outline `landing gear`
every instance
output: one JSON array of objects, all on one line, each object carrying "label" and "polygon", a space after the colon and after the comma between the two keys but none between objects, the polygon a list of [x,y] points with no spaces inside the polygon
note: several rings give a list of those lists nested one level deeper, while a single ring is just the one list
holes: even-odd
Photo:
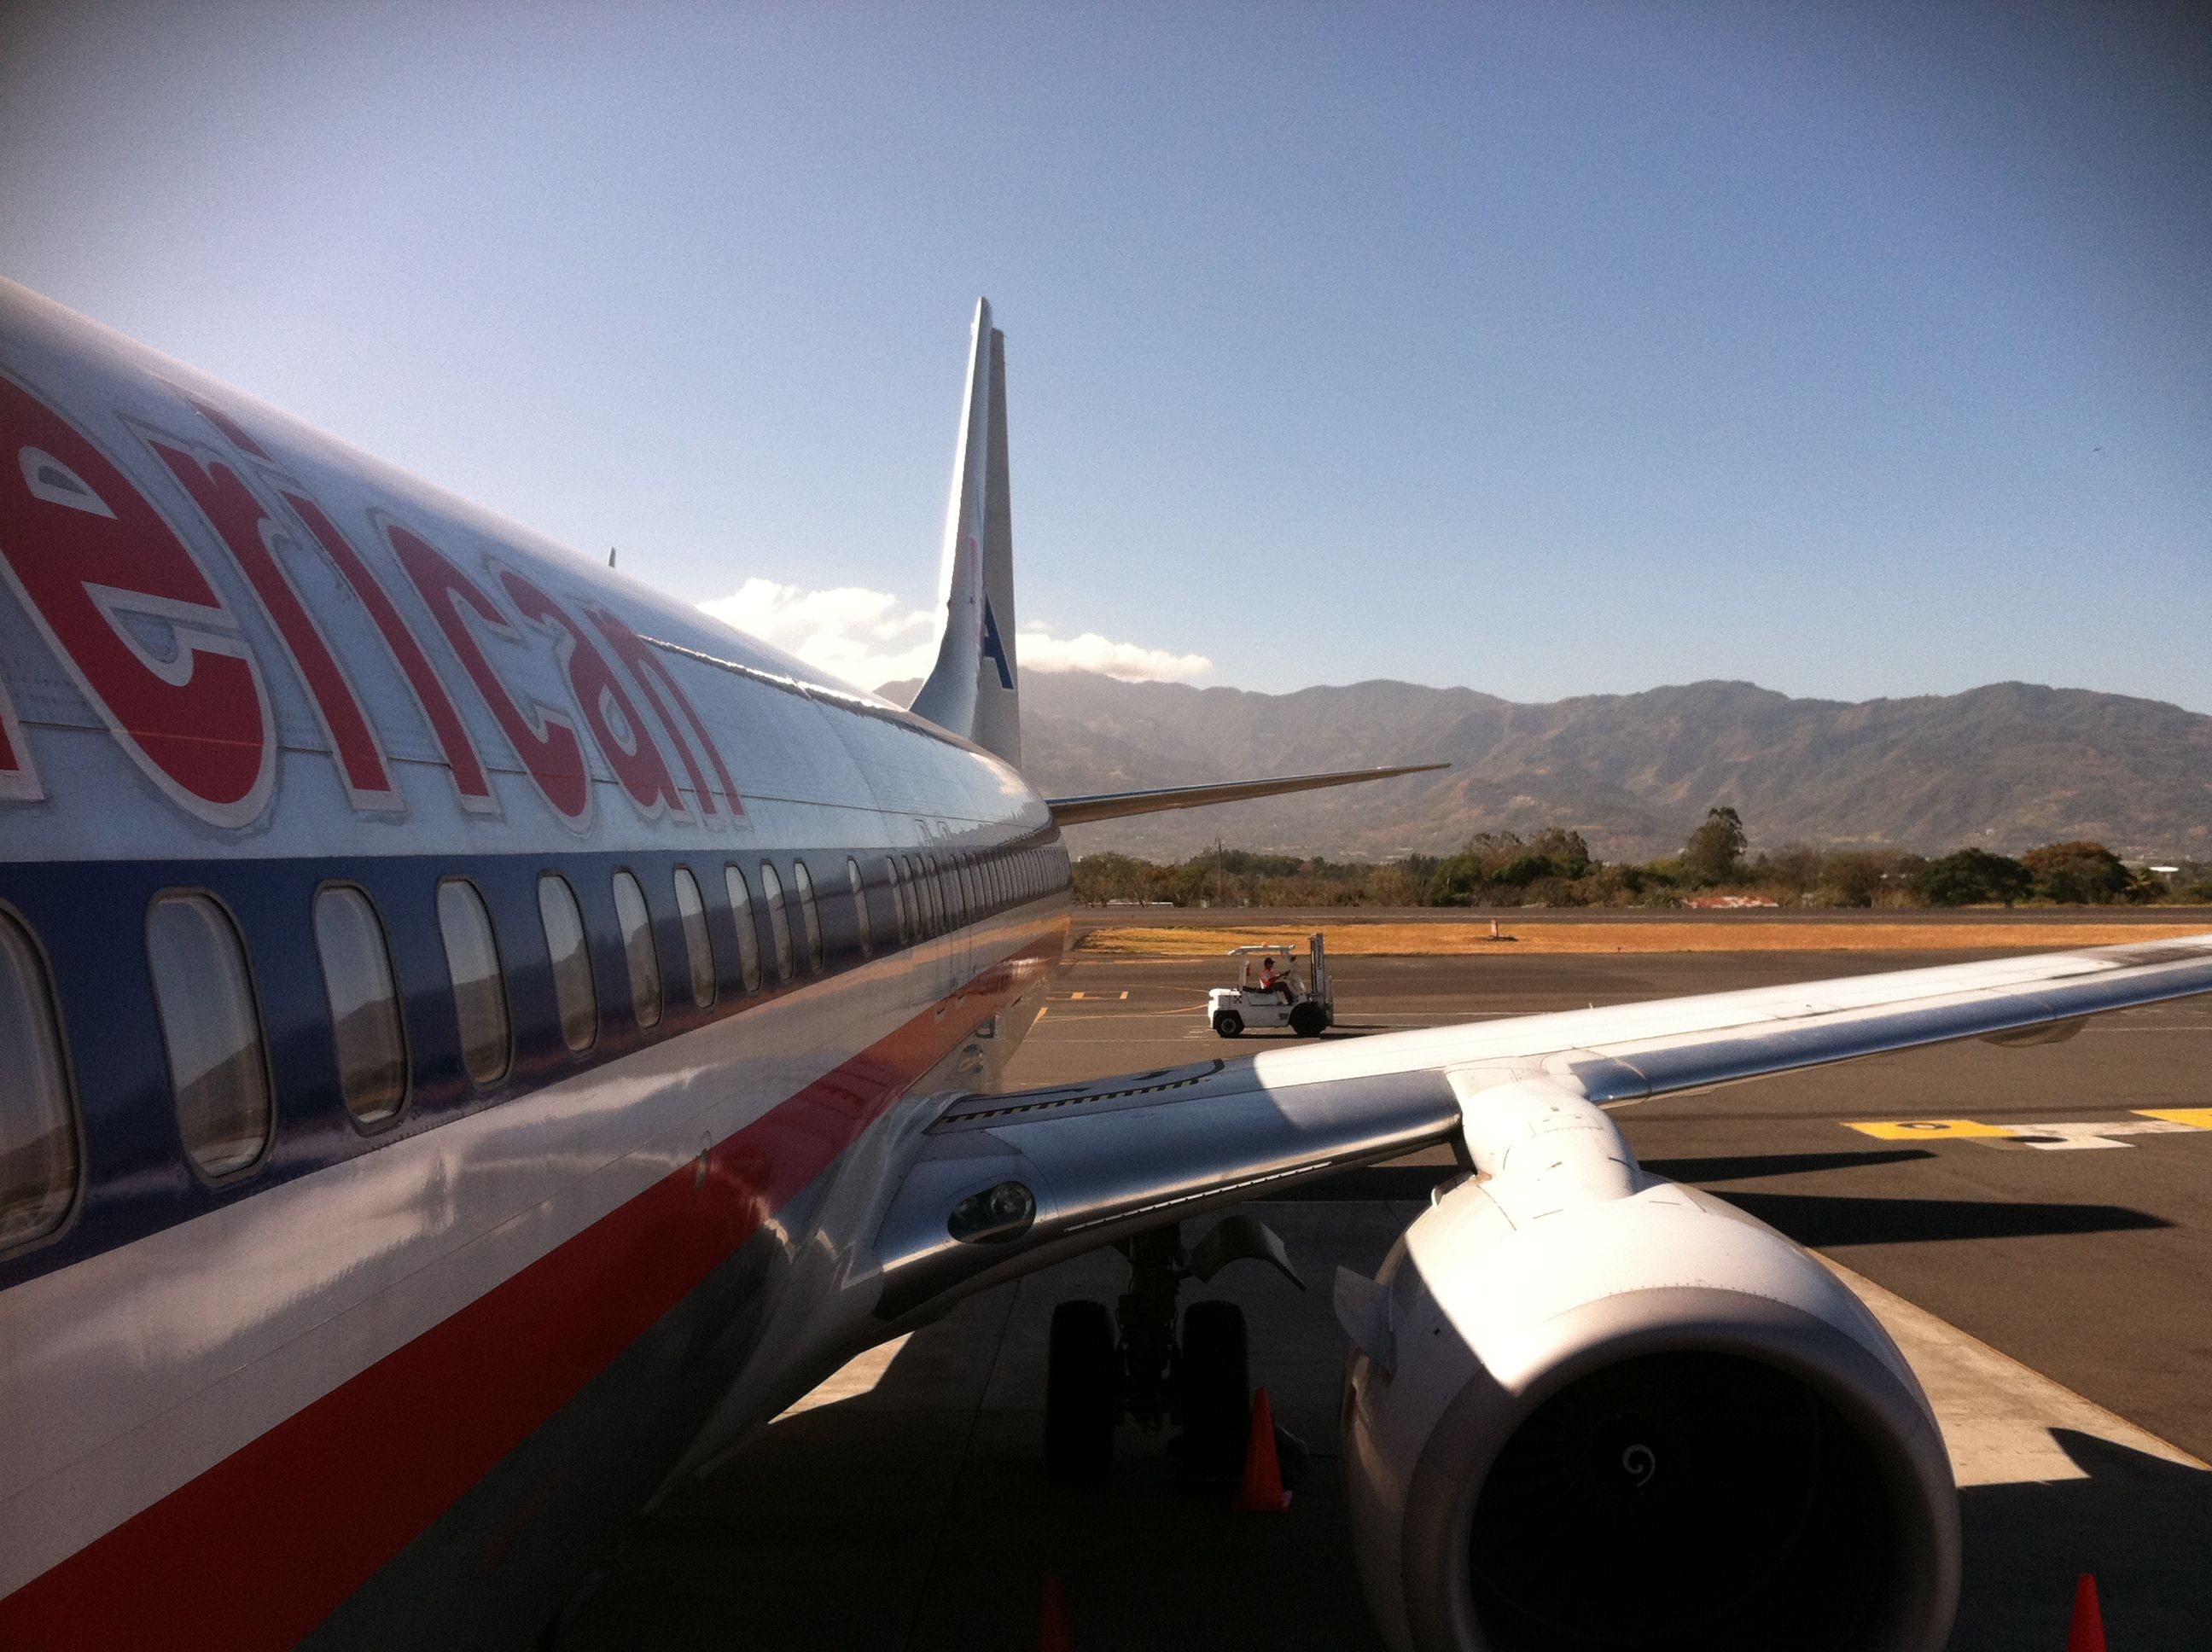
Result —
[{"label": "landing gear", "polygon": [[1208,1281],[1231,1260],[1247,1257],[1268,1261],[1304,1290],[1279,1237],[1248,1214],[1227,1217],[1188,1252],[1176,1224],[1136,1235],[1116,1246],[1130,1264],[1130,1279],[1112,1315],[1096,1301],[1073,1300],[1054,1307],[1048,1344],[1045,1414],[1045,1465],[1049,1477],[1067,1484],[1098,1484],[1109,1473],[1115,1427],[1125,1417],[1153,1435],[1171,1421],[1181,1429],[1176,1442],[1187,1475],[1200,1480],[1234,1479],[1241,1471],[1249,1425],[1250,1387],[1246,1326],[1241,1308],[1218,1300],[1194,1303],[1182,1311],[1178,1335],[1176,1295],[1185,1279]]}]

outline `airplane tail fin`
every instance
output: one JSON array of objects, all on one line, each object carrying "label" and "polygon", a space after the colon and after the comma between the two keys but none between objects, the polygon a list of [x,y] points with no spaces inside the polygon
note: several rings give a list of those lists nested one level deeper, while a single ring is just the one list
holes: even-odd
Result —
[{"label": "airplane tail fin", "polygon": [[962,435],[956,461],[943,548],[944,626],[936,662],[910,708],[917,714],[1020,767],[1020,737],[1002,333],[994,327],[988,301],[978,300]]}]

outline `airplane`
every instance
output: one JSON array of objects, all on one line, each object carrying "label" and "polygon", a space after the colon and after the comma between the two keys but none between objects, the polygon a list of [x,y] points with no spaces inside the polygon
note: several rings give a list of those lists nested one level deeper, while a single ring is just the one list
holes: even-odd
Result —
[{"label": "airplane", "polygon": [[[1334,1299],[1350,1344],[1343,1428],[1354,1561],[1383,1638],[1399,1649],[1714,1645],[1935,1649],[1948,1635],[1960,1566],[1955,1491],[1928,1402],[1899,1351],[1834,1276],[1772,1230],[1638,1167],[1609,1109],[1786,1070],[1961,1038],[2045,1042],[2100,1013],[2212,990],[2212,936],[1377,1036],[1019,1093],[1000,1078],[1071,923],[1066,827],[1090,819],[1412,773],[1419,764],[1052,800],[1023,779],[1002,332],[978,304],[943,550],[940,650],[910,708],[855,689],[17,286],[0,283],[0,1646],[504,1646],[538,1637],[630,1517],[860,1352],[1006,1278],[1110,1244],[1168,1301],[1194,1259],[1267,1254],[1267,1236],[1231,1219],[1186,1252],[1181,1224],[1258,1192],[1445,1143],[1463,1164],[1371,1278],[1340,1272]],[[1094,1463],[1112,1413],[1071,1397],[1115,1357],[1113,1327],[1056,1316],[1047,1458]]]}]

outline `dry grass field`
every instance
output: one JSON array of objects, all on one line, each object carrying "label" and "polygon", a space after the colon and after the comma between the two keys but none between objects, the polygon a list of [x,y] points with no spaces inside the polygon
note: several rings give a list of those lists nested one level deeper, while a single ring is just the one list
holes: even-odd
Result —
[{"label": "dry grass field", "polygon": [[[1489,923],[1331,921],[1322,926],[1333,956],[1432,956],[1785,951],[2058,950],[2154,940],[2206,932],[2212,926],[2205,920],[2173,924],[2063,920],[2034,922],[1915,922],[1908,918],[1894,921],[1753,923],[1644,921],[1500,924],[1504,939],[1492,939]],[[1095,956],[1176,957],[1217,956],[1233,947],[1304,938],[1300,926],[1224,926],[1102,927],[1079,937],[1075,951]]]}]

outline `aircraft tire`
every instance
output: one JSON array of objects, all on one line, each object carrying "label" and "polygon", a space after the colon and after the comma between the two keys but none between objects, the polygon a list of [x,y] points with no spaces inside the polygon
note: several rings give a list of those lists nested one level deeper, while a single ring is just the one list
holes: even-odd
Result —
[{"label": "aircraft tire", "polygon": [[1243,1030],[1244,1023],[1240,1014],[1233,1011],[1222,1011],[1213,1017],[1213,1029],[1223,1038],[1231,1038],[1240,1036]]},{"label": "aircraft tire", "polygon": [[1182,1429],[1182,1446],[1185,1472],[1196,1479],[1231,1481],[1241,1474],[1249,1427],[1250,1394],[1246,1324],[1241,1308],[1222,1300],[1192,1303],[1184,1313],[1176,1370],[1176,1411]]},{"label": "aircraft tire", "polygon": [[1319,1005],[1309,1000],[1294,1005],[1290,1011],[1289,1023],[1294,1034],[1301,1037],[1317,1037],[1328,1025],[1328,1017]]},{"label": "aircraft tire", "polygon": [[1055,1305],[1049,1331],[1044,1434],[1044,1463],[1049,1479],[1066,1484],[1097,1485],[1103,1482],[1110,1471],[1118,1408],[1120,1364],[1112,1317],[1105,1306],[1095,1300],[1075,1299]]}]

